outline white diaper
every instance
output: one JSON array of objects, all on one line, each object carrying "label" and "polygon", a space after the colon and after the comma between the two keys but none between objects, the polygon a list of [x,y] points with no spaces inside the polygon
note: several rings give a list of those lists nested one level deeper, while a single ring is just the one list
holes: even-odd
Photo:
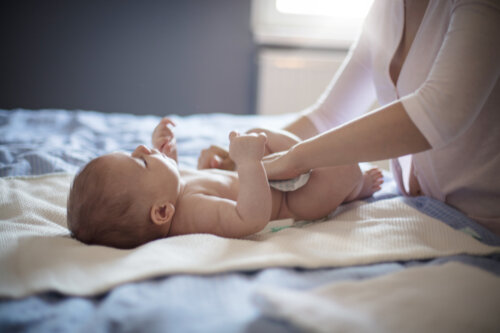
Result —
[{"label": "white diaper", "polygon": [[291,179],[283,180],[271,180],[270,179],[269,184],[271,187],[284,192],[294,191],[305,185],[309,179],[311,171],[307,173],[302,174],[299,176]]}]

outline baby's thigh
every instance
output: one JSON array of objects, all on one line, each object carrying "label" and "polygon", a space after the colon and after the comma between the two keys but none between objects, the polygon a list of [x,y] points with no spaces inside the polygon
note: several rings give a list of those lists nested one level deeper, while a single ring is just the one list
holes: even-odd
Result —
[{"label": "baby's thigh", "polygon": [[320,168],[313,170],[306,185],[295,191],[291,192],[287,192],[287,205],[289,210],[296,219],[316,219],[324,217],[334,210],[341,204],[359,183],[362,179],[362,174],[358,165],[340,166],[336,167]]}]

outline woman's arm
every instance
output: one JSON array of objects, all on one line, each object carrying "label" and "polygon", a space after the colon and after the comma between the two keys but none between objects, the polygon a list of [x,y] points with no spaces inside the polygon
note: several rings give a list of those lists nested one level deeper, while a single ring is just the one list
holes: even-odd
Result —
[{"label": "woman's arm", "polygon": [[[307,139],[366,113],[375,100],[376,96],[371,71],[371,62],[369,36],[369,31],[362,33],[356,42],[351,48],[343,63],[325,90],[314,105],[301,112],[297,119],[283,128],[303,140]],[[228,163],[227,155],[216,148],[211,147],[202,151],[198,163],[198,168],[223,168],[227,165],[234,168],[234,164]]]},{"label": "woman's arm", "polygon": [[312,168],[386,159],[420,152],[431,148],[438,148],[447,145],[467,130],[477,116],[499,77],[500,67],[498,60],[500,56],[499,39],[499,9],[497,5],[477,3],[473,4],[459,3],[455,8],[445,39],[427,79],[417,91],[392,104],[388,105],[318,136],[305,141],[293,147],[290,151],[270,156],[265,164],[269,179],[281,179],[294,177]]},{"label": "woman's arm", "polygon": [[342,165],[380,160],[423,151],[432,148],[428,142],[408,116],[403,106],[399,101],[371,112],[357,119],[322,134],[299,143],[286,152],[276,154],[265,160],[265,167],[269,179],[285,179],[295,177],[314,168],[321,167]]}]

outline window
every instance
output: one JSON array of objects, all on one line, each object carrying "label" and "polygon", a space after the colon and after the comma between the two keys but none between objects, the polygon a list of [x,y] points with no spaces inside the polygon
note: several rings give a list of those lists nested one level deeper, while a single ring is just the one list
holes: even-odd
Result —
[{"label": "window", "polygon": [[359,34],[364,19],[373,1],[371,0],[253,0],[252,9],[252,26],[256,42],[265,45],[283,45],[305,47],[347,49]]}]

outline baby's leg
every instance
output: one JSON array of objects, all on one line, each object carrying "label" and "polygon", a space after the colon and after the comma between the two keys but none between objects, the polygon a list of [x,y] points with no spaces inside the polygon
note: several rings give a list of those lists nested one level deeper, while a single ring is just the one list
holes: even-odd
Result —
[{"label": "baby's leg", "polygon": [[293,192],[287,192],[287,207],[295,219],[317,219],[327,215],[338,207],[342,203],[364,198],[371,196],[375,192],[380,190],[380,186],[383,181],[381,172],[377,169],[372,169],[363,174],[357,164],[356,165],[322,168],[316,169],[312,171],[308,183],[301,188]]},{"label": "baby's leg", "polygon": [[307,184],[295,191],[286,193],[287,197],[287,208],[295,219],[304,219],[308,220],[321,218],[327,215],[334,210],[348,198],[358,187],[363,180],[363,176],[358,164],[354,165],[331,167],[314,169],[311,173],[309,180]]},{"label": "baby's leg", "polygon": [[361,182],[359,182],[352,192],[348,195],[345,201],[346,202],[352,201],[369,197],[381,189],[381,185],[383,182],[383,175],[381,171],[377,168],[372,168],[364,173]]},{"label": "baby's leg", "polygon": [[246,132],[249,133],[265,133],[267,137],[266,148],[266,155],[277,152],[290,149],[294,145],[298,143],[300,139],[291,133],[283,130],[273,130],[262,128],[254,128]]}]

